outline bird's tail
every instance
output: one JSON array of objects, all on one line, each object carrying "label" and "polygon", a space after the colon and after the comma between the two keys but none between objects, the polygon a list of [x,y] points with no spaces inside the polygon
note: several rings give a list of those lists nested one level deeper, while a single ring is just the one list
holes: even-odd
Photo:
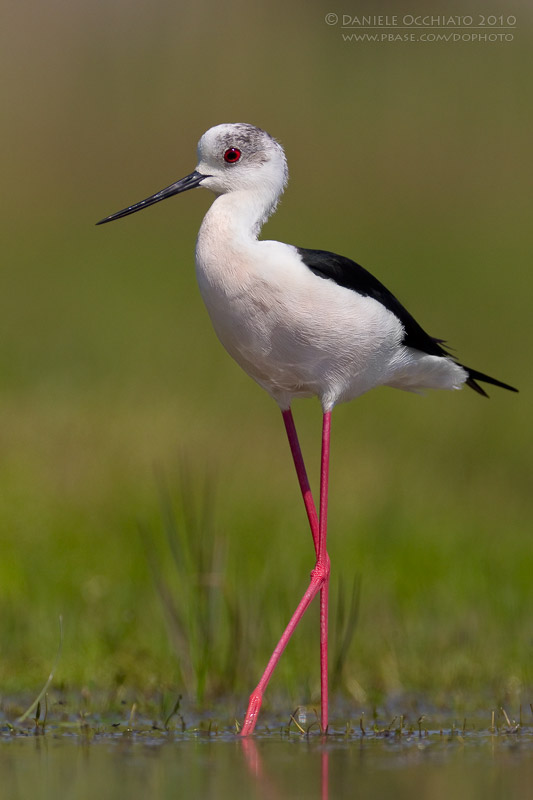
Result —
[{"label": "bird's tail", "polygon": [[478,381],[484,382],[513,392],[518,392],[518,389],[510,385],[498,380],[478,371],[462,365],[468,375],[468,377],[465,384],[483,396],[488,397],[488,396],[484,389],[479,385]]}]

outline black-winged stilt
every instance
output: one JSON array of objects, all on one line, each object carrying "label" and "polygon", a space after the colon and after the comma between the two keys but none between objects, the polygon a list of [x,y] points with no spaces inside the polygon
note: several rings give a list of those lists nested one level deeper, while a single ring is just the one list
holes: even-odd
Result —
[{"label": "black-winged stilt", "polygon": [[[516,388],[461,364],[444,349],[442,341],[429,336],[402,305],[375,277],[350,259],[325,251],[309,250],[274,241],[258,241],[261,226],[274,211],[289,177],[283,147],[264,131],[247,123],[215,125],[202,136],[198,145],[198,165],[193,173],[146,199],[98,222],[105,223],[128,215],[174,195],[201,185],[217,196],[203,220],[196,245],[196,271],[201,293],[220,341],[242,368],[273,397],[280,406],[313,538],[316,560],[308,587],[272,655],[259,684],[251,696],[241,733],[245,735],[253,731],[266,687],[276,665],[293,632],[313,598],[320,590],[321,725],[325,732],[328,725],[328,593],[330,566],[326,545],[331,412],[336,404],[352,399],[379,385],[414,391],[426,389],[459,389],[464,383],[485,397],[480,381],[517,392]],[[292,416],[291,403],[294,398],[318,396],[323,409],[322,447],[319,514],[313,499]]]}]

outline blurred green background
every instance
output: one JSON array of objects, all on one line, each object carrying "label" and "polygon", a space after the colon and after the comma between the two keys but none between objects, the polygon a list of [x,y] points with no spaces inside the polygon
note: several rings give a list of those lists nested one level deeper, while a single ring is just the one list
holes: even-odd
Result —
[{"label": "blurred green background", "polygon": [[[407,690],[474,704],[507,698],[525,703],[532,682],[531,299],[531,9],[514,3],[517,25],[512,43],[343,43],[340,27],[324,22],[325,13],[482,13],[481,3],[338,7],[333,2],[200,2],[56,0],[5,3],[1,35],[3,117],[2,266],[0,366],[0,680],[3,692],[35,691],[48,675],[58,639],[58,615],[64,618],[64,645],[55,685],[108,689],[124,684],[146,692],[164,688],[206,701],[235,691],[244,703],[305,585],[314,555],[279,413],[271,400],[241,372],[217,342],[195,284],[193,255],[196,232],[211,198],[201,190],[100,229],[95,221],[166,186],[194,169],[196,141],[206,128],[221,122],[247,121],[269,130],[285,146],[292,178],[282,203],[263,236],[351,255],[385,282],[433,335],[445,338],[464,362],[521,388],[517,397],[493,388],[489,402],[469,391],[420,397],[382,389],[336,411],[333,422],[330,529],[336,655],[354,580],[359,600],[355,634],[334,685],[362,703]],[[268,697],[289,696],[294,705],[318,695],[317,608],[313,608],[283,658]],[[295,404],[295,415],[313,481],[318,473],[320,409],[311,401]]]}]

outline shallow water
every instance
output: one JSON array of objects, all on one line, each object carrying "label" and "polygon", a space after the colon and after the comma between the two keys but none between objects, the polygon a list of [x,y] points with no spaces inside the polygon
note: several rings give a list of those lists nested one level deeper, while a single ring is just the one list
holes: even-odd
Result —
[{"label": "shallow water", "polygon": [[117,797],[150,798],[184,797],[191,798],[319,798],[325,800],[363,796],[405,798],[432,798],[465,797],[473,800],[527,795],[533,780],[533,727],[515,727],[496,730],[400,730],[392,726],[363,733],[359,727],[340,729],[325,737],[314,731],[303,735],[294,728],[288,733],[286,726],[275,731],[262,730],[255,736],[242,741],[232,729],[197,728],[185,731],[156,729],[148,722],[129,729],[126,723],[89,725],[72,721],[41,726],[21,727],[0,726],[0,796],[12,798],[98,798],[104,800]]}]

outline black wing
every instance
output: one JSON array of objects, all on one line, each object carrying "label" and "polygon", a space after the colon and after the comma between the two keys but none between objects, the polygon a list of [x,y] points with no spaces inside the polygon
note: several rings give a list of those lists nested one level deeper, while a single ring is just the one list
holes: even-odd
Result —
[{"label": "black wing", "polygon": [[[379,302],[399,319],[404,329],[402,344],[428,354],[444,357],[452,357],[442,345],[444,341],[429,335],[391,292],[373,275],[357,263],[346,257],[327,251],[296,248],[304,264],[316,275],[322,278],[332,280],[342,287],[355,291],[362,295],[371,297]],[[513,391],[518,391],[513,387],[508,385],[477,371],[462,365],[468,374],[467,385],[479,393],[486,396],[485,392],[475,381],[480,380]]]},{"label": "black wing", "polygon": [[362,295],[371,297],[379,302],[398,317],[404,328],[403,344],[429,354],[443,356],[449,355],[441,345],[443,341],[428,335],[419,324],[391,292],[376,278],[360,265],[348,258],[326,251],[297,248],[299,254],[306,266],[315,274],[320,277],[332,280],[342,287],[353,290]]}]

